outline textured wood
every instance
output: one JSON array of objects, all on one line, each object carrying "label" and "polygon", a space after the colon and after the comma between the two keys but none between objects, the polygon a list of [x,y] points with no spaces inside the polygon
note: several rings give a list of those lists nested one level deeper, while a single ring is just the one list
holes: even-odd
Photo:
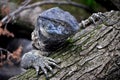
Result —
[{"label": "textured wood", "polygon": [[[101,17],[102,20],[98,20],[96,23],[96,25],[92,24],[91,24],[86,28],[82,30],[81,30],[69,40],[70,44],[64,48],[55,52],[49,56],[57,60],[61,61],[62,62],[58,64],[61,66],[61,69],[58,69],[54,68],[54,72],[53,74],[49,73],[49,76],[50,80],[102,80],[100,79],[109,80],[118,80],[120,76],[119,71],[120,73],[120,12],[118,11],[110,11],[112,12],[107,12],[103,14],[107,16],[105,17]],[[16,76],[8,80],[45,80],[45,77],[41,71],[40,74],[37,78],[35,75],[35,71],[32,69],[31,69],[26,72],[22,74]]]}]

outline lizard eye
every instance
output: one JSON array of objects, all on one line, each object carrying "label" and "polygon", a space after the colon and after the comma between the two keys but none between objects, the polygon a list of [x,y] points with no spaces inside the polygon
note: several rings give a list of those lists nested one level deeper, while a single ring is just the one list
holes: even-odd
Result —
[{"label": "lizard eye", "polygon": [[55,30],[56,29],[54,25],[51,23],[47,25],[47,30]]},{"label": "lizard eye", "polygon": [[56,30],[56,26],[54,24],[50,23],[48,25],[47,23],[46,31],[50,34],[55,34],[57,29]]}]

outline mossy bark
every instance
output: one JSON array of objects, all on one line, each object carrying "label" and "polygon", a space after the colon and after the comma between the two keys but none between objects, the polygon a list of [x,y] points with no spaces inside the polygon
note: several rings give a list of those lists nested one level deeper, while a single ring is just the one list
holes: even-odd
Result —
[{"label": "mossy bark", "polygon": [[[118,11],[110,11],[112,12],[107,12],[103,14],[107,17],[101,17],[101,20],[96,21],[96,25],[92,24],[88,25],[88,27],[82,30],[81,30],[69,40],[70,42],[70,44],[64,48],[61,49],[57,51],[50,55],[50,57],[55,58],[53,59],[62,61],[58,64],[61,66],[61,69],[58,69],[54,68],[54,72],[52,75],[49,71],[49,79],[52,80],[103,80],[118,80],[120,77],[120,73],[119,75],[120,69],[120,12]],[[8,80],[45,80],[45,77],[42,72],[41,72],[39,76],[36,77],[36,74],[34,69],[30,69],[24,73],[21,74],[11,78],[11,79]]]}]

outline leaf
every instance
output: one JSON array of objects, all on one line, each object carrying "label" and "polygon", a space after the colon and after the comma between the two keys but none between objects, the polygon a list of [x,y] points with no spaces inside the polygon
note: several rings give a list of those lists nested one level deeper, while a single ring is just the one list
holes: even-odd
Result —
[{"label": "leaf", "polygon": [[19,46],[18,49],[16,49],[13,53],[13,55],[19,58],[20,58],[22,50],[22,46]]},{"label": "leaf", "polygon": [[14,37],[14,34],[10,32],[6,29],[0,28],[0,35],[4,35],[8,37]]},{"label": "leaf", "polygon": [[0,28],[3,24],[0,20]]},{"label": "leaf", "polygon": [[4,29],[3,34],[4,35],[8,36],[6,37],[11,37],[9,36],[14,37],[14,34],[10,32],[6,29]]},{"label": "leaf", "polygon": [[8,59],[10,59],[8,60],[12,62],[13,59],[15,62],[16,63],[20,62],[21,55],[22,51],[22,46],[19,46],[18,49],[17,49],[12,53],[10,54]]},{"label": "leaf", "polygon": [[[15,51],[12,52],[14,53],[6,53],[5,55],[5,53],[1,51],[0,56],[0,67],[2,67],[6,65],[4,64],[12,65],[12,66],[16,64],[17,63],[18,64],[19,63],[21,59],[22,47],[23,46],[19,46]],[[7,55],[7,59],[6,57]],[[11,45],[11,47],[12,47],[12,46]]]},{"label": "leaf", "polygon": [[3,5],[1,9],[1,14],[5,16],[9,14],[10,12],[10,7],[7,5]]},{"label": "leaf", "polygon": [[0,67],[2,67],[5,63],[7,60],[8,51],[6,49],[0,48]]},{"label": "leaf", "polygon": [[3,31],[2,27],[1,29],[0,27],[0,35],[2,35]]}]

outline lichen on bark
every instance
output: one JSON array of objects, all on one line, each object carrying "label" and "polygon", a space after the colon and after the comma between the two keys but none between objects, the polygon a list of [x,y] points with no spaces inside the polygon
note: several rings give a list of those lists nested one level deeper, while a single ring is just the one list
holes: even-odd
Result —
[{"label": "lichen on bark", "polygon": [[[88,28],[83,29],[78,32],[70,39],[70,43],[66,46],[57,51],[50,55],[50,57],[54,58],[54,59],[62,61],[58,64],[61,66],[61,69],[58,69],[54,68],[54,70],[53,74],[49,73],[49,76],[50,80],[98,80],[102,79],[107,80],[118,80],[120,75],[119,73],[120,71],[120,30],[120,12],[118,11],[109,11],[111,12],[102,13],[107,17],[101,17],[101,20],[98,20],[95,25],[92,22],[91,24],[86,27]],[[40,74],[40,75],[36,77],[35,74],[35,70],[31,69],[24,73],[11,78],[11,79],[8,80],[44,80],[45,78],[45,77],[41,71]]]}]

